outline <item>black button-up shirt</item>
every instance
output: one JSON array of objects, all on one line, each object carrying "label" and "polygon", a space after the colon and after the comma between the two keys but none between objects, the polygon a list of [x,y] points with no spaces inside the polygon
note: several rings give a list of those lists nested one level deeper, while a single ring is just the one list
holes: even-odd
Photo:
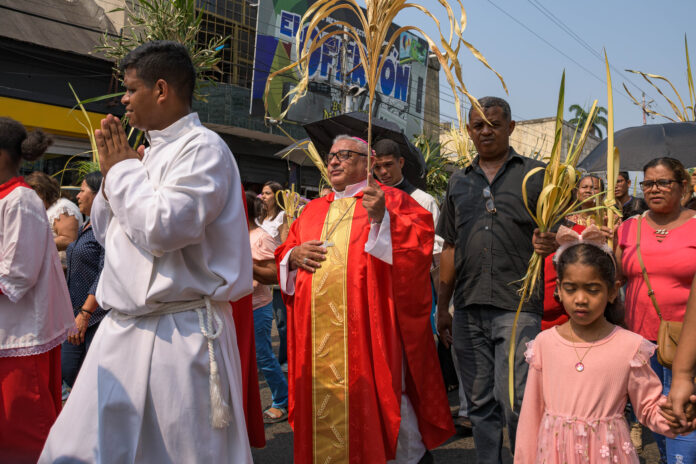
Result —
[{"label": "black button-up shirt", "polygon": [[[521,156],[511,148],[509,156],[490,184],[476,157],[471,166],[453,174],[449,181],[436,233],[455,246],[455,259],[456,279],[454,297],[455,308],[464,308],[470,305],[489,305],[500,309],[515,311],[521,299],[517,292],[521,285],[518,281],[525,275],[533,251],[532,238],[536,225],[524,206],[522,195],[522,182],[526,174],[534,168],[545,166],[541,162]],[[529,208],[535,213],[537,200],[542,189],[544,173],[540,171],[532,176],[527,183]],[[539,289],[523,307],[523,311],[543,313],[543,280],[537,285]],[[490,187],[496,211],[492,213],[487,210],[483,191],[485,187]]]}]

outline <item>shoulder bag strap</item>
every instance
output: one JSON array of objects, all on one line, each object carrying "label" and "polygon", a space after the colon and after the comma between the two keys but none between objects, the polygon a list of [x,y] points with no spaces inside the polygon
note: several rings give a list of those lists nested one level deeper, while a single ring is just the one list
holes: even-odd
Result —
[{"label": "shoulder bag strap", "polygon": [[653,306],[656,311],[659,318],[662,322],[663,318],[660,310],[653,290],[649,280],[648,274],[645,267],[641,252],[640,244],[641,240],[641,226],[643,219],[645,216],[644,214],[637,217],[637,234],[636,251],[639,262],[644,280],[648,289],[648,294],[652,302]]}]

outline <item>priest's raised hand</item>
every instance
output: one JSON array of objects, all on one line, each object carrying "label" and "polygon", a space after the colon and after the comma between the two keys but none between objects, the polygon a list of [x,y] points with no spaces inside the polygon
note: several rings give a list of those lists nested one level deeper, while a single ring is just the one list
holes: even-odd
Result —
[{"label": "priest's raised hand", "polygon": [[140,146],[137,151],[130,147],[125,131],[118,117],[109,114],[105,118],[101,120],[101,129],[95,130],[95,138],[98,152],[101,172],[105,178],[111,167],[121,161],[128,159],[141,159],[144,153],[144,146]]}]

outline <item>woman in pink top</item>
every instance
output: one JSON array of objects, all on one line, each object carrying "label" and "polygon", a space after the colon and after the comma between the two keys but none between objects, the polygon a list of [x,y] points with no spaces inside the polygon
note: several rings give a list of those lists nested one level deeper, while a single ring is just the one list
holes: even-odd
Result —
[{"label": "woman in pink top", "polygon": [[257,225],[255,220],[263,210],[263,205],[253,192],[246,192],[247,210],[251,250],[253,261],[254,287],[252,298],[257,363],[266,380],[271,391],[273,403],[263,414],[265,423],[272,423],[287,420],[288,390],[287,380],[273,352],[271,341],[271,332],[273,317],[272,292],[269,285],[277,283],[277,277],[274,256],[274,251],[277,245],[272,236],[261,227]]},{"label": "woman in pink top", "polygon": [[[641,221],[640,250],[654,293],[664,320],[683,321],[690,287],[696,271],[696,222],[694,211],[683,208],[680,200],[689,192],[689,175],[678,160],[670,158],[657,158],[644,167],[644,180],[640,183],[649,209],[641,216],[636,216],[625,221],[618,230],[617,256],[623,276],[627,283],[626,294],[626,322],[629,329],[652,341],[656,341],[660,320],[649,296],[636,253],[637,235],[637,223]],[[696,433],[674,439],[656,438],[662,455],[670,464],[696,462]],[[662,381],[664,394],[668,394],[671,384],[672,372],[658,363],[656,357],[652,357],[651,365]]]},{"label": "woman in pink top", "polygon": [[562,245],[556,253],[559,295],[570,321],[542,332],[529,344],[525,355],[530,366],[518,427],[514,463],[639,463],[638,457],[630,439],[628,426],[624,416],[626,401],[630,398],[638,419],[653,430],[666,434],[671,434],[667,420],[660,414],[659,405],[664,400],[661,383],[650,367],[649,360],[655,349],[654,345],[641,337],[616,325],[622,320],[621,303],[617,302],[619,283],[616,279],[616,265],[611,251],[602,242],[602,233],[593,225],[584,232],[582,240],[564,246],[563,235],[578,234],[563,227],[556,236]]}]

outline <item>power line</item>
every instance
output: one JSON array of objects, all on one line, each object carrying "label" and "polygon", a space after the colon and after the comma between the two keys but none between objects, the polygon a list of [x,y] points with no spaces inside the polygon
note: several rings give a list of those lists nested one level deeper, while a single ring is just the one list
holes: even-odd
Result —
[{"label": "power line", "polygon": [[[572,29],[537,0],[526,0],[558,27],[584,48],[592,55],[604,63],[604,56],[587,43],[583,38],[572,30]],[[647,92],[632,81],[622,70],[618,69],[610,63],[609,64],[610,68],[620,75],[631,85],[639,91],[647,94]]]},{"label": "power line", "polygon": [[[586,67],[541,36],[522,22],[496,4],[492,0],[488,0],[488,2],[501,12],[539,39],[582,69],[600,82],[606,85],[606,82],[600,77]],[[617,93],[621,95],[633,104],[631,99],[627,95],[612,87]]]}]

